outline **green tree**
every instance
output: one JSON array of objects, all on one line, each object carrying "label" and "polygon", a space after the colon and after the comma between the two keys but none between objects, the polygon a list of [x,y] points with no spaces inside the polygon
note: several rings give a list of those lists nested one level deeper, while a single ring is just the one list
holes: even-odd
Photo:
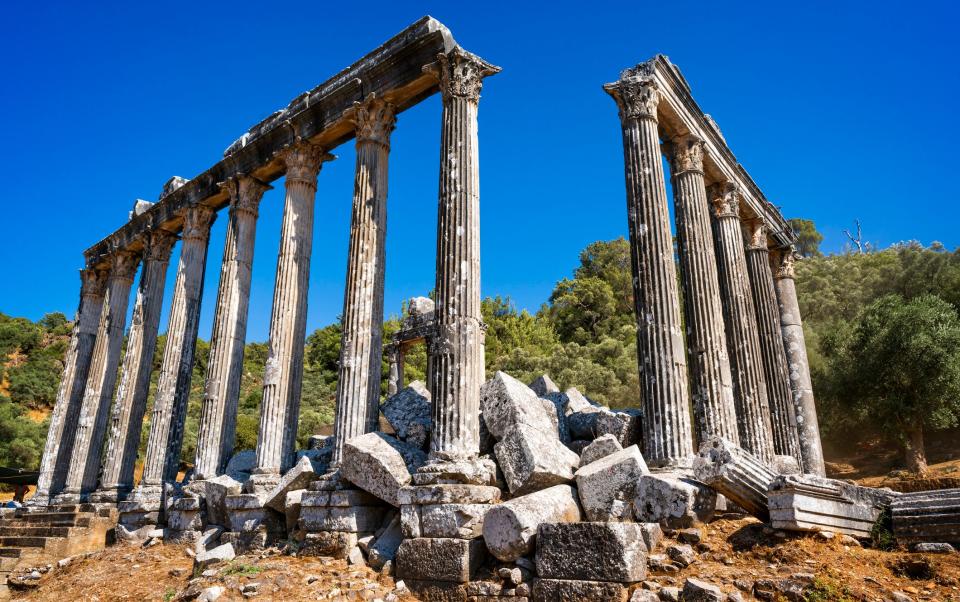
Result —
[{"label": "green tree", "polygon": [[796,246],[799,253],[805,257],[821,257],[822,255],[819,246],[822,242],[824,237],[816,228],[814,222],[811,220],[800,218],[792,218],[787,221],[797,239]]}]

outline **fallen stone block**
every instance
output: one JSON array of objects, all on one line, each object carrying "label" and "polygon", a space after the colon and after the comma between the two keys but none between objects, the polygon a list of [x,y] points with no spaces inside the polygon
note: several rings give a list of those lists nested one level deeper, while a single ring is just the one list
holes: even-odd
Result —
[{"label": "fallen stone block", "polygon": [[226,503],[227,496],[241,494],[242,483],[228,474],[224,474],[213,478],[191,482],[185,486],[184,490],[201,498],[205,501],[206,520],[208,524],[227,526],[228,522]]},{"label": "fallen stone block", "polygon": [[724,602],[726,598],[719,587],[694,578],[687,578],[683,586],[682,598],[684,602]]},{"label": "fallen stone block", "polygon": [[414,538],[421,537],[421,510],[422,506],[413,504],[405,504],[401,506],[400,518],[403,537],[408,538]]},{"label": "fallen stone block", "polygon": [[298,526],[305,531],[339,531],[356,533],[361,532],[375,532],[381,525],[385,511],[384,507],[357,506],[353,507],[307,506],[302,502]]},{"label": "fallen stone block", "polygon": [[176,531],[202,531],[205,526],[203,511],[203,504],[201,499],[190,497],[182,497],[173,500],[166,513],[166,522],[168,528]]},{"label": "fallen stone block", "polygon": [[585,447],[580,455],[580,466],[584,466],[599,459],[622,450],[623,448],[618,438],[612,434],[605,434],[592,441]]},{"label": "fallen stone block", "polygon": [[604,412],[603,408],[592,406],[567,414],[567,425],[573,439],[592,440],[596,437],[596,430],[595,428],[597,421]]},{"label": "fallen stone block", "polygon": [[674,544],[668,546],[666,550],[668,557],[675,563],[681,567],[686,567],[694,563],[697,559],[696,554],[691,546],[686,544]]},{"label": "fallen stone block", "polygon": [[541,396],[540,400],[550,417],[551,422],[558,437],[563,443],[568,443],[572,440],[564,411],[565,403],[564,393],[553,393],[546,396]]},{"label": "fallen stone block", "polygon": [[650,473],[637,445],[633,445],[578,469],[575,474],[581,505],[589,521],[616,521],[632,519],[636,484],[641,476]]},{"label": "fallen stone block", "polygon": [[268,508],[263,507],[261,498],[254,494],[239,494],[241,495],[228,496],[226,500],[229,528],[231,532],[239,533],[259,531],[263,530],[271,534],[278,534],[284,531],[285,518],[282,514]]},{"label": "fallen stone block", "polygon": [[508,431],[494,447],[494,451],[510,492],[515,495],[522,495],[572,480],[580,459],[576,454],[568,449],[558,439],[543,431],[524,424],[518,424]]},{"label": "fallen stone block", "polygon": [[411,482],[411,463],[414,470],[426,460],[426,456],[422,451],[382,433],[368,433],[349,440],[344,444],[343,459],[340,469],[341,477],[392,505],[399,507],[398,490]]},{"label": "fallen stone block", "polygon": [[433,581],[464,583],[469,582],[486,557],[486,548],[480,539],[465,540],[452,538],[416,538],[404,540],[400,545],[396,555],[397,577],[406,580]]},{"label": "fallen stone block", "polygon": [[754,516],[765,522],[769,519],[767,492],[769,484],[778,476],[758,458],[726,439],[716,437],[703,442],[693,466],[696,479],[706,484]]},{"label": "fallen stone block", "polygon": [[347,558],[351,550],[357,546],[358,535],[354,532],[333,531],[308,532],[298,552],[302,556],[322,556],[343,559]]},{"label": "fallen stone block", "polygon": [[797,459],[788,455],[774,455],[771,464],[771,469],[777,474],[782,475],[803,474],[799,463]]},{"label": "fallen stone block", "polygon": [[242,483],[249,479],[251,473],[256,464],[256,455],[254,450],[245,450],[236,453],[231,457],[224,471],[225,474]]},{"label": "fallen stone block", "polygon": [[308,491],[304,489],[296,489],[286,493],[284,505],[285,524],[288,532],[293,531],[297,526],[302,506],[302,497]]},{"label": "fallen stone block", "polygon": [[489,431],[495,439],[501,440],[516,426],[525,425],[546,433],[557,432],[549,413],[538,396],[528,387],[521,382],[506,374],[499,371],[481,387],[481,409],[483,418]]},{"label": "fallen stone block", "polygon": [[537,602],[626,602],[628,598],[628,589],[620,583],[580,580],[540,578],[535,581],[532,592],[532,601]]},{"label": "fallen stone block", "polygon": [[381,412],[395,432],[397,437],[404,441],[422,449],[426,446],[432,427],[432,414],[429,391],[422,381],[415,381],[381,403]]},{"label": "fallen stone block", "polygon": [[450,538],[473,539],[481,536],[483,528],[484,516],[493,506],[486,504],[439,504],[422,506],[420,510],[420,529],[421,537],[438,538]]},{"label": "fallen stone block", "polygon": [[572,387],[563,392],[566,398],[565,413],[568,416],[573,413],[599,407],[593,403],[576,388]]},{"label": "fallen stone block", "polygon": [[812,475],[787,475],[778,477],[770,483],[768,494],[768,504],[771,526],[776,529],[803,531],[830,531],[858,537],[868,537],[874,524],[884,508],[889,506],[896,494],[892,491],[863,487],[840,481]]},{"label": "fallen stone block", "polygon": [[642,443],[642,418],[640,410],[630,410],[616,411],[606,410],[599,413],[593,427],[595,437],[611,434],[615,436],[623,447]]},{"label": "fallen stone block", "polygon": [[295,465],[282,476],[280,481],[274,489],[265,497],[264,506],[281,513],[285,512],[286,493],[290,491],[306,488],[316,476],[313,465],[308,457],[303,456]]},{"label": "fallen stone block", "polygon": [[528,385],[531,390],[539,397],[545,397],[551,393],[559,393],[560,389],[546,373],[537,378]]},{"label": "fallen stone block", "polygon": [[543,523],[539,526],[536,547],[536,563],[538,575],[543,578],[622,582],[631,583],[645,579],[647,568],[647,548],[644,542],[642,529],[636,523],[580,522],[576,523]]},{"label": "fallen stone block", "polygon": [[495,504],[499,502],[501,497],[501,492],[499,488],[492,486],[460,484],[439,484],[435,485],[411,486],[401,488],[398,497],[401,505],[412,504],[419,505],[456,503],[465,504]]},{"label": "fallen stone block", "polygon": [[640,525],[644,542],[647,548],[648,552],[653,552],[665,536],[659,523],[641,523]]},{"label": "fallen stone block", "polygon": [[388,561],[393,561],[396,557],[397,551],[404,538],[402,531],[399,517],[394,517],[386,528],[376,539],[369,549],[368,554],[368,564],[376,570],[380,570]]},{"label": "fallen stone block", "polygon": [[635,496],[633,502],[635,519],[641,522],[659,523],[664,527],[674,529],[686,528],[698,523],[710,522],[716,507],[716,494],[714,490],[694,480],[685,478],[675,473],[656,473],[642,476],[637,483]]},{"label": "fallen stone block", "polygon": [[235,552],[233,546],[228,543],[216,547],[210,550],[204,550],[196,554],[194,561],[196,567],[204,568],[217,563],[229,561],[235,559]]},{"label": "fallen stone block", "polygon": [[931,491],[925,491],[901,494],[894,499],[891,504],[892,527],[896,540],[903,544],[930,542],[939,543],[951,543],[960,547],[960,488]]},{"label": "fallen stone block", "polygon": [[951,544],[947,543],[921,542],[923,543],[917,543],[910,547],[912,552],[919,553],[946,554],[953,554],[956,550]]},{"label": "fallen stone block", "polygon": [[557,485],[531,494],[520,496],[490,508],[483,520],[483,538],[488,549],[499,561],[512,562],[535,551],[537,527],[542,523],[579,522],[582,518],[576,490],[568,485]]}]

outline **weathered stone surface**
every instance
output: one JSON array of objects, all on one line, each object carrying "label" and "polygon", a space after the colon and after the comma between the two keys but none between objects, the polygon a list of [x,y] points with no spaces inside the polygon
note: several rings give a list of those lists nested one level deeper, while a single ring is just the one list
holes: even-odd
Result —
[{"label": "weathered stone surface", "polygon": [[414,538],[421,537],[421,510],[422,506],[414,504],[402,504],[400,513],[401,529],[404,538]]},{"label": "weathered stone surface", "polygon": [[486,550],[482,541],[478,539],[466,540],[450,538],[417,538],[404,540],[400,545],[396,557],[398,578],[402,579],[438,581],[461,583],[467,583],[486,558]]},{"label": "weathered stone surface", "polygon": [[282,476],[279,484],[266,496],[264,504],[267,507],[281,513],[285,512],[285,508],[286,496],[289,491],[300,489],[305,489],[316,476],[310,459],[306,456],[302,456],[296,464]]},{"label": "weathered stone surface", "polygon": [[340,507],[309,506],[301,504],[299,526],[303,529],[309,531],[339,531],[356,533],[361,532],[374,532],[381,525],[385,511],[384,507],[359,506],[346,508]]},{"label": "weathered stone surface", "polygon": [[528,387],[521,382],[506,374],[499,371],[481,387],[481,409],[483,418],[490,432],[496,440],[501,440],[509,434],[514,426],[525,425],[547,433],[556,432],[549,414],[537,395]]},{"label": "weathered stone surface", "polygon": [[666,550],[668,557],[675,563],[681,567],[686,567],[698,560],[696,554],[691,546],[687,544],[674,544],[668,546]]},{"label": "weathered stone surface", "polygon": [[581,602],[585,601],[596,602],[626,602],[628,595],[628,590],[624,585],[619,583],[577,580],[540,578],[535,581],[532,592],[532,598],[534,602]]},{"label": "weathered stone surface", "polygon": [[298,553],[302,556],[321,556],[346,559],[350,551],[357,546],[358,533],[339,531],[319,531],[307,533]]},{"label": "weathered stone surface", "polygon": [[632,516],[632,502],[635,496],[635,486],[640,477],[649,472],[638,446],[634,445],[578,469],[575,475],[581,504],[588,520],[594,521],[617,520],[630,520]]},{"label": "weathered stone surface", "polygon": [[712,489],[694,480],[685,478],[675,473],[659,473],[642,476],[637,483],[634,501],[634,516],[638,521],[658,523],[668,528],[676,529],[689,527],[697,523],[710,521],[716,508],[716,494]]},{"label": "weathered stone surface", "polygon": [[420,505],[457,503],[468,504],[494,504],[500,501],[501,495],[500,489],[494,486],[455,484],[441,484],[437,485],[412,486],[403,487],[397,495],[401,505],[412,504]]},{"label": "weathered stone surface", "polygon": [[293,531],[297,526],[302,506],[302,497],[308,491],[304,489],[295,489],[297,490],[288,491],[285,496],[284,509],[285,522],[288,533]]},{"label": "weathered stone surface", "polygon": [[559,393],[560,389],[547,374],[543,374],[529,384],[530,389],[538,396],[542,398],[551,393]]},{"label": "weathered stone surface", "polygon": [[663,531],[659,523],[641,523],[640,525],[645,545],[647,546],[648,552],[654,551],[664,537]]},{"label": "weathered stone surface", "polygon": [[249,532],[261,530],[265,530],[271,533],[282,533],[285,520],[284,515],[271,509],[263,507],[261,498],[253,494],[229,495],[226,499],[226,508],[229,530],[233,532]]},{"label": "weathered stone surface", "polygon": [[898,542],[905,544],[927,542],[948,542],[960,547],[960,489],[944,489],[946,490],[917,492],[903,494],[894,499],[891,505],[892,523],[894,534]]},{"label": "weathered stone surface", "polygon": [[565,443],[571,442],[571,437],[564,410],[566,403],[565,397],[563,393],[552,393],[545,396],[540,397],[541,402],[548,414],[559,439]]},{"label": "weathered stone surface", "polygon": [[606,409],[590,405],[567,415],[567,422],[572,438],[588,440],[593,440],[596,436],[595,428],[597,421]]},{"label": "weathered stone surface", "polygon": [[203,513],[201,512],[202,504],[200,499],[187,497],[175,499],[166,513],[166,522],[169,529],[180,531],[201,531],[205,526]]},{"label": "weathered stone surface", "polygon": [[659,602],[660,600],[659,596],[653,591],[645,589],[636,589],[630,597],[630,602]]},{"label": "weathered stone surface", "polygon": [[639,410],[607,411],[600,412],[594,424],[594,434],[598,437],[608,434],[614,435],[623,447],[641,443],[642,433],[642,418]]},{"label": "weathered stone surface", "polygon": [[426,447],[432,426],[430,394],[424,383],[420,381],[414,381],[394,395],[386,399],[381,406],[381,412],[394,430],[398,438],[420,448]]},{"label": "weathered stone surface", "polygon": [[221,562],[225,562],[234,559],[235,553],[233,546],[229,543],[219,546],[208,551],[204,550],[197,554],[194,559],[196,566],[202,568]]},{"label": "weathered stone surface", "polygon": [[942,543],[924,542],[914,544],[911,548],[912,552],[921,553],[948,554],[953,554],[956,550],[950,543]]},{"label": "weathered stone surface", "polygon": [[717,437],[704,442],[694,463],[694,471],[696,479],[708,485],[727,498],[761,520],[766,521],[769,517],[767,505],[767,488],[777,475],[758,458],[730,441]]},{"label": "weathered stone surface", "polygon": [[891,491],[862,487],[841,481],[810,475],[788,475],[778,477],[769,484],[768,497],[771,525],[775,528],[788,530],[815,531],[826,530],[861,537],[869,536],[874,523],[884,508],[898,495]]},{"label": "weathered stone surface", "polygon": [[643,539],[642,529],[636,523],[581,522],[577,523],[543,523],[538,527],[536,562],[538,576],[545,578],[625,582],[629,583],[641,580],[646,576],[647,562],[647,549]]},{"label": "weathered stone surface", "polygon": [[599,437],[585,447],[583,451],[580,455],[580,466],[584,466],[599,459],[622,450],[623,448],[618,438],[612,434],[606,434]]},{"label": "weathered stone surface", "polygon": [[725,598],[719,587],[694,578],[687,578],[684,584],[683,591],[683,598],[684,602],[724,602]]},{"label": "weathered stone surface", "polygon": [[493,506],[486,504],[439,504],[421,506],[421,537],[437,538],[446,537],[451,538],[472,539],[480,536],[483,530],[484,516]]},{"label": "weathered stone surface", "polygon": [[341,476],[345,479],[394,506],[399,507],[398,493],[400,488],[412,482],[408,462],[415,466],[424,462],[427,458],[422,451],[381,433],[368,433],[345,442],[344,457],[341,469]]},{"label": "weathered stone surface", "polygon": [[255,450],[245,450],[236,453],[230,458],[224,471],[225,474],[240,482],[246,481],[254,467],[256,460]]},{"label": "weathered stone surface", "polygon": [[394,517],[386,528],[376,539],[368,552],[368,564],[376,570],[380,570],[386,562],[394,560],[398,549],[404,538],[404,534],[401,528],[401,522],[400,517]]},{"label": "weathered stone surface", "polygon": [[596,407],[592,402],[575,387],[572,387],[563,392],[566,399],[565,414],[568,416],[573,413],[590,409]]},{"label": "weathered stone surface", "polygon": [[[787,455],[775,455],[771,462],[771,467],[776,474],[783,475],[797,475],[802,473],[799,463],[795,457]],[[797,452],[799,455],[799,447],[797,447]]]},{"label": "weathered stone surface", "polygon": [[543,523],[579,522],[582,518],[576,490],[568,485],[557,485],[540,491],[523,496],[516,497],[504,503],[492,507],[486,514],[483,524],[483,537],[488,550],[498,559],[504,562],[512,562],[523,556],[527,556],[534,551],[538,526]]},{"label": "weathered stone surface", "polygon": [[223,474],[210,479],[193,481],[185,486],[185,491],[196,495],[204,499],[206,507],[206,518],[208,523],[221,526],[228,526],[228,521],[226,505],[226,497],[230,495],[238,495],[241,491],[241,483],[227,474]]},{"label": "weathered stone surface", "polygon": [[509,489],[513,495],[521,495],[572,480],[580,459],[577,455],[562,444],[559,439],[543,431],[524,424],[518,424],[508,430],[495,446],[494,451]]}]

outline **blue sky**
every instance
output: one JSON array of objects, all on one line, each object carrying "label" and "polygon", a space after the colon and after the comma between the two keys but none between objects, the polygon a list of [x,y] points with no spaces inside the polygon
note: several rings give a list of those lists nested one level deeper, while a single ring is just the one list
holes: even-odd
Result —
[{"label": "blue sky", "polygon": [[[1,312],[35,319],[50,311],[75,312],[83,250],[123,224],[135,198],[155,200],[164,181],[172,175],[192,176],[208,168],[245,129],[366,53],[425,13],[447,24],[460,44],[504,69],[485,83],[480,113],[483,294],[509,295],[519,307],[537,310],[558,279],[571,273],[585,244],[626,234],[622,149],[615,104],[600,89],[624,68],[662,52],[681,68],[701,106],[715,118],[737,157],[785,216],[813,218],[826,237],[824,250],[840,251],[845,242],[842,230],[861,218],[866,239],[882,246],[907,238],[960,246],[957,170],[960,12],[953,3],[717,3],[679,2],[507,4],[455,3],[156,3],[42,3],[7,4],[0,30],[0,112],[5,118],[0,156],[6,171],[0,198],[3,212]],[[401,115],[393,140],[389,180],[386,308],[398,312],[401,300],[433,287],[440,106],[436,96]],[[340,160],[325,166],[319,178],[308,321],[309,331],[335,320],[341,311],[355,154],[351,143],[336,150]],[[283,197],[281,180],[263,199],[258,229],[248,339],[267,339]],[[213,225],[200,334],[209,338],[227,215]],[[164,330],[177,255],[173,255],[163,322]]]}]

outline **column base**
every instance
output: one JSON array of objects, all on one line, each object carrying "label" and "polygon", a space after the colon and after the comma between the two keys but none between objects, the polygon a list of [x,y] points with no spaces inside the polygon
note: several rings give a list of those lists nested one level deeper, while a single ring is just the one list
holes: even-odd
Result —
[{"label": "column base", "polygon": [[132,491],[132,487],[128,486],[115,486],[99,488],[90,494],[89,498],[91,502],[98,503],[118,503],[126,499]]},{"label": "column base", "polygon": [[72,505],[81,503],[85,501],[86,495],[73,491],[64,491],[51,498],[50,505],[58,506],[65,505]]},{"label": "column base", "polygon": [[432,458],[412,475],[413,484],[419,486],[450,484],[457,484],[487,486],[492,486],[496,484],[496,466],[492,460],[485,458],[474,458],[454,459]]}]

